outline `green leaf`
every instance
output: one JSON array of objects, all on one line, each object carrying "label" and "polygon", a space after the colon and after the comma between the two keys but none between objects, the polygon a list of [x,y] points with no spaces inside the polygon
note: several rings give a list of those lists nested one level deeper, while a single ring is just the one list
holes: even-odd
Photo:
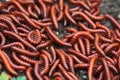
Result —
[{"label": "green leaf", "polygon": [[9,79],[8,75],[4,72],[2,72],[0,76],[0,80],[9,80]]},{"label": "green leaf", "polygon": [[82,78],[85,79],[88,77],[85,75],[83,75]]},{"label": "green leaf", "polygon": [[12,78],[12,80],[27,80],[26,77],[27,76],[19,76],[16,78]]},{"label": "green leaf", "polygon": [[26,77],[27,76],[24,76],[20,79],[23,80],[27,80]]},{"label": "green leaf", "polygon": [[18,75],[17,80],[26,80],[26,77],[24,76],[19,76]]},{"label": "green leaf", "polygon": [[12,80],[16,80],[16,78],[12,78]]}]

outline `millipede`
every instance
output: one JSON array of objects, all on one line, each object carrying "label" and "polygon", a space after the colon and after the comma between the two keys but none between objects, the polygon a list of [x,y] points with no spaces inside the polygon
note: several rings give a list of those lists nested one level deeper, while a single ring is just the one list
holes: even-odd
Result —
[{"label": "millipede", "polygon": [[[16,77],[20,75],[25,75],[27,80],[119,80],[120,78],[120,23],[111,15],[107,13],[102,13],[102,10],[100,6],[102,0],[10,0],[4,3],[0,2],[0,65],[5,67],[2,71],[4,71],[12,77]],[[82,79],[78,72],[85,71],[86,79]],[[103,21],[110,22],[110,25],[114,26],[114,30],[104,23]]]}]

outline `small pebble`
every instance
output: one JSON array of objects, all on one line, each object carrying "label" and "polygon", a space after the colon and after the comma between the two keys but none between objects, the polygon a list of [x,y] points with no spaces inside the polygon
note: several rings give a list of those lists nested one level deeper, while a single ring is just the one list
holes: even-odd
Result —
[{"label": "small pebble", "polygon": [[46,47],[46,51],[47,50],[50,48]]},{"label": "small pebble", "polygon": [[56,35],[59,35],[59,32],[56,32]]},{"label": "small pebble", "polygon": [[119,12],[118,17],[120,20],[120,14]]}]

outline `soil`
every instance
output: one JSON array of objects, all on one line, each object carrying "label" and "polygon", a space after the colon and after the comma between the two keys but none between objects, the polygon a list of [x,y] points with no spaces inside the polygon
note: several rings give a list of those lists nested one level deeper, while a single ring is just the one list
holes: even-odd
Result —
[{"label": "soil", "polygon": [[[119,23],[120,21],[120,0],[102,0],[102,2],[100,6],[102,11],[102,14],[109,14],[113,16]],[[109,28],[113,28],[114,30],[114,26],[110,25],[112,24],[108,22],[110,21],[106,21],[104,22]]]},{"label": "soil", "polygon": [[[113,18],[117,18],[115,19],[120,20],[120,0],[102,0],[101,9],[102,9],[102,13],[107,13],[113,16],[115,17]],[[119,19],[118,17],[119,15]]]},{"label": "soil", "polygon": [[[113,16],[116,20],[120,22],[120,0],[102,0],[102,2],[100,6],[102,11],[102,14],[105,14],[107,13]],[[80,79],[80,80],[86,80],[86,75],[87,75],[87,73],[86,70],[77,70],[77,74],[76,75],[78,75]],[[104,22],[107,26],[111,28],[114,28],[114,26],[110,25],[110,23],[107,21],[107,22],[106,21]],[[65,33],[65,32],[63,32],[64,31],[64,29],[61,29],[61,31],[60,32]],[[2,0],[3,2],[5,2],[5,0]],[[61,36],[65,34],[61,34]],[[1,1],[1,0],[0,0]]]}]

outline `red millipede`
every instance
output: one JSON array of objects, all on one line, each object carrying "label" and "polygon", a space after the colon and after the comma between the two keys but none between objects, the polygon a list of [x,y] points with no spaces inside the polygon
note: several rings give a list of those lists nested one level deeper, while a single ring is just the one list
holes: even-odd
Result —
[{"label": "red millipede", "polygon": [[77,43],[75,43],[74,46],[74,50],[80,52],[81,52],[79,48]]},{"label": "red millipede", "polygon": [[31,29],[28,25],[24,24],[21,23],[20,26],[17,27],[22,27],[30,31]]},{"label": "red millipede", "polygon": [[31,26],[31,27],[35,28],[40,29],[40,27],[34,23],[33,23],[31,19],[29,19],[29,17],[21,12],[13,12],[12,14],[16,16],[19,16],[26,20]]},{"label": "red millipede", "polygon": [[109,39],[105,37],[100,35],[99,37],[101,41],[108,43],[111,43],[115,40],[113,38]]},{"label": "red millipede", "polygon": [[87,11],[84,11],[87,15],[88,16],[92,19],[95,20],[95,21],[104,19],[105,16],[104,15],[100,16],[95,16]]},{"label": "red millipede", "polygon": [[118,71],[116,67],[114,67],[114,65],[109,62],[108,63],[109,68],[114,74],[118,74]]},{"label": "red millipede", "polygon": [[56,5],[56,10],[57,10],[59,14],[57,18],[57,22],[58,21],[62,20],[64,12],[59,9],[58,5]]},{"label": "red millipede", "polygon": [[54,46],[50,46],[50,50],[52,54],[51,53],[52,57],[52,60],[51,65],[54,63],[57,57]]},{"label": "red millipede", "polygon": [[93,72],[95,62],[98,58],[98,55],[93,56],[90,60],[90,61],[88,69],[88,80],[93,80],[93,76],[92,78]]},{"label": "red millipede", "polygon": [[17,0],[20,4],[25,5],[25,4],[28,5],[29,4],[33,4],[35,2],[33,0],[29,0],[31,1],[27,0],[23,1],[19,0]]},{"label": "red millipede", "polygon": [[61,12],[64,8],[64,0],[59,0],[59,5]]},{"label": "red millipede", "polygon": [[97,0],[96,2],[92,3],[92,7],[96,7],[100,5],[101,1],[102,0]]},{"label": "red millipede", "polygon": [[54,80],[64,80],[60,77],[55,77]]},{"label": "red millipede", "polygon": [[80,1],[70,0],[71,3],[77,5],[81,6],[87,10],[88,10],[89,12],[90,8],[87,4],[82,1]]},{"label": "red millipede", "polygon": [[105,52],[101,49],[99,44],[100,38],[98,34],[96,32],[95,37],[95,39],[94,44],[97,51],[99,52],[100,56],[105,56]]},{"label": "red millipede", "polygon": [[14,5],[10,5],[7,9],[7,11],[4,10],[4,12],[8,13],[13,11],[17,10],[15,6]]},{"label": "red millipede", "polygon": [[20,42],[15,42],[7,44],[6,44],[0,47],[3,49],[9,48],[15,46],[19,47],[23,49],[25,49],[24,45]]},{"label": "red millipede", "polygon": [[73,58],[69,55],[65,56],[68,57],[68,65],[69,63],[68,67],[69,65],[70,70],[74,75],[75,73],[74,66],[74,62]]},{"label": "red millipede", "polygon": [[52,63],[52,56],[50,54],[52,53],[49,53],[49,52],[45,50],[41,50],[41,53],[45,54],[48,58],[50,63]]},{"label": "red millipede", "polygon": [[39,52],[31,52],[27,50],[21,49],[16,47],[12,47],[12,51],[13,50],[23,55],[30,56],[38,56],[39,54]]},{"label": "red millipede", "polygon": [[100,33],[101,32],[105,32],[105,30],[101,29],[91,29],[84,25],[83,23],[79,22],[78,25],[78,27],[83,28],[83,29],[92,33],[96,33],[96,32]]},{"label": "red millipede", "polygon": [[93,40],[94,38],[89,32],[83,31],[79,31],[74,34],[73,35],[71,40],[70,43],[73,44],[76,42],[77,38],[82,36],[87,37]]},{"label": "red millipede", "polygon": [[90,54],[91,49],[90,46],[91,46],[90,43],[89,39],[85,38],[84,40],[85,42],[86,54],[88,57]]},{"label": "red millipede", "polygon": [[97,74],[101,73],[103,68],[103,65],[100,65],[96,68],[95,73]]},{"label": "red millipede", "polygon": [[37,60],[33,60],[33,59],[23,55],[18,56],[23,60],[28,63],[33,64],[37,63],[42,64],[44,62]]},{"label": "red millipede", "polygon": [[45,80],[49,80],[51,79],[47,76],[43,76],[43,79]]},{"label": "red millipede", "polygon": [[81,53],[76,51],[72,49],[68,49],[67,52],[71,53],[77,56],[78,56],[78,57],[83,59],[83,61],[88,62],[89,62],[89,58]]},{"label": "red millipede", "polygon": [[31,73],[32,73],[32,69],[33,71],[32,67],[28,67],[30,68],[27,68],[26,72],[26,76],[28,80],[34,80]]},{"label": "red millipede", "polygon": [[55,77],[61,77],[62,79],[63,80],[65,79],[61,73],[60,72],[56,72],[52,75]]},{"label": "red millipede", "polygon": [[40,57],[41,58],[44,60],[44,68],[41,72],[40,70],[40,75],[42,76],[46,74],[47,73],[48,73],[50,66],[50,64],[48,58],[45,54],[41,54]]},{"label": "red millipede", "polygon": [[48,40],[48,38],[45,34],[41,34],[41,39],[44,40]]},{"label": "red millipede", "polygon": [[20,32],[29,33],[29,30],[25,28],[21,27],[17,27],[18,32]]},{"label": "red millipede", "polygon": [[119,72],[120,70],[120,55],[117,60],[117,68]]},{"label": "red millipede", "polygon": [[85,13],[78,11],[76,12],[75,12],[71,15],[74,16],[79,16],[83,18],[90,24],[93,29],[97,28],[95,24]]},{"label": "red millipede", "polygon": [[38,21],[34,19],[31,19],[34,23],[41,27],[43,27],[52,25],[52,22],[46,22],[48,23]]},{"label": "red millipede", "polygon": [[69,12],[74,12],[80,9],[80,7],[76,6],[78,7],[71,8],[70,7]]},{"label": "red millipede", "polygon": [[20,4],[16,1],[10,0],[12,1],[10,1],[5,4],[9,4],[7,5],[11,4],[15,5],[19,10],[29,16],[28,12],[23,8],[21,4]]},{"label": "red millipede", "polygon": [[68,67],[65,55],[64,54],[64,53],[57,49],[55,49],[56,53],[60,58],[60,60],[61,60],[64,67],[68,70]]},{"label": "red millipede", "polygon": [[51,18],[55,28],[56,29],[58,30],[59,26],[58,28],[58,24],[56,16],[56,5],[53,5],[51,8],[51,12],[50,10],[51,14]]},{"label": "red millipede", "polygon": [[3,22],[0,22],[0,25],[2,29],[7,29],[8,31],[9,27],[7,26],[8,25]]},{"label": "red millipede", "polygon": [[86,0],[87,5],[91,8],[92,6],[92,4],[90,0]]},{"label": "red millipede", "polygon": [[100,47],[102,48],[100,49],[104,49],[111,43],[106,43],[104,45],[103,43]]},{"label": "red millipede", "polygon": [[83,62],[79,60],[79,58],[74,55],[70,54],[70,55],[76,63],[80,64],[81,63]]},{"label": "red millipede", "polygon": [[18,24],[20,24],[20,22],[16,17],[12,15],[8,15],[8,17],[10,17],[13,21],[14,22]]},{"label": "red millipede", "polygon": [[26,38],[28,34],[19,32],[18,35],[21,37]]},{"label": "red millipede", "polygon": [[14,70],[11,66],[6,56],[5,55],[4,51],[1,50],[1,47],[0,50],[0,58],[3,62],[4,65],[8,71],[10,73],[16,76],[19,74],[15,71]]},{"label": "red millipede", "polygon": [[47,3],[52,4],[54,3],[54,0],[42,0]]},{"label": "red millipede", "polygon": [[29,32],[27,38],[29,42],[35,45],[39,44],[41,41],[41,34],[39,30],[37,28],[37,30]]},{"label": "red millipede", "polygon": [[86,55],[85,48],[83,40],[84,39],[78,38],[78,43],[80,48],[83,55]]},{"label": "red millipede", "polygon": [[34,5],[29,5],[28,8],[28,12],[30,15],[32,17],[36,19],[38,19],[38,15],[35,13],[34,13],[32,9]]},{"label": "red millipede", "polygon": [[34,66],[34,73],[38,80],[42,80],[42,77],[40,76],[38,70],[39,72],[39,67],[40,63],[38,62],[36,62]]},{"label": "red millipede", "polygon": [[116,58],[112,58],[116,64],[117,64],[117,59]]},{"label": "red millipede", "polygon": [[37,12],[38,18],[41,13],[41,10],[39,8],[35,3],[33,6],[34,10]]},{"label": "red millipede", "polygon": [[60,62],[60,59],[57,59],[53,64],[53,65],[50,70],[49,73],[49,78],[51,76],[57,67]]},{"label": "red millipede", "polygon": [[105,52],[107,55],[109,51],[110,53],[110,49],[111,51],[114,47],[115,48],[119,46],[119,43],[113,43],[111,44],[105,48],[104,52]]},{"label": "red millipede", "polygon": [[11,66],[12,67],[16,70],[26,70],[26,67],[21,65],[18,65],[14,63],[13,62],[5,52],[5,55]]},{"label": "red millipede", "polygon": [[6,23],[11,27],[9,28],[12,28],[15,33],[18,34],[18,32],[16,28],[12,22],[8,19],[5,18],[7,17],[2,16],[4,17],[0,17],[0,21],[2,21]]},{"label": "red millipede", "polygon": [[112,49],[111,53],[113,56],[118,57],[118,55],[117,51],[113,51]]},{"label": "red millipede", "polygon": [[100,15],[101,11],[101,8],[97,8],[96,12],[93,13],[94,16]]},{"label": "red millipede", "polygon": [[118,38],[119,37],[120,39],[120,32],[117,28],[115,31],[115,32]]},{"label": "red millipede", "polygon": [[44,18],[48,17],[47,16],[47,13],[46,15],[47,11],[46,4],[41,0],[39,0],[37,1],[40,6],[42,7]]},{"label": "red millipede", "polygon": [[68,65],[71,72],[75,74],[74,67],[74,62],[73,58],[64,51],[65,50],[59,49],[65,56],[66,58],[67,56],[68,61]]},{"label": "red millipede", "polygon": [[107,56],[105,57],[107,61],[111,63],[112,65],[116,65],[114,61],[112,60],[113,59]]},{"label": "red millipede", "polygon": [[32,45],[26,41],[21,38],[23,37],[18,36],[20,35],[15,34],[12,32],[5,30],[4,29],[4,34],[12,36],[20,41],[28,47],[35,51],[36,51],[36,48]]},{"label": "red millipede", "polygon": [[4,35],[0,32],[1,43],[0,44],[1,46],[5,44],[6,43],[6,39]]},{"label": "red millipede", "polygon": [[105,18],[108,18],[120,31],[120,25],[113,17],[108,14],[107,15],[106,13]]},{"label": "red millipede", "polygon": [[106,77],[107,80],[111,80],[110,72],[107,62],[105,58],[101,58],[103,66],[104,66]]},{"label": "red millipede", "polygon": [[13,59],[19,64],[27,67],[31,66],[29,63],[25,62],[18,58],[18,57],[14,51],[13,50],[12,55]]},{"label": "red millipede", "polygon": [[76,22],[72,17],[69,12],[69,6],[67,4],[63,4],[65,5],[64,13],[65,15],[68,19],[68,20],[74,24],[76,24]]},{"label": "red millipede", "polygon": [[98,80],[102,80],[103,78],[103,72],[101,72],[98,78]]},{"label": "red millipede", "polygon": [[79,68],[77,69],[87,69],[89,66],[90,65],[85,63],[81,63],[79,64],[75,64],[74,67],[75,69]]},{"label": "red millipede", "polygon": [[72,45],[70,43],[64,42],[57,37],[52,31],[48,25],[46,28],[47,33],[52,37],[54,41],[63,46],[66,46],[71,47]]},{"label": "red millipede", "polygon": [[47,40],[47,41],[36,46],[36,49],[41,49],[46,47],[50,45],[52,42],[51,40]]},{"label": "red millipede", "polygon": [[68,73],[65,69],[61,64],[58,64],[58,66],[64,76],[69,80],[73,80],[73,79]]},{"label": "red millipede", "polygon": [[66,28],[66,31],[70,33],[73,33],[79,31],[77,29],[69,27],[70,28]]},{"label": "red millipede", "polygon": [[109,29],[110,28],[107,28],[104,24],[103,26],[100,22],[96,22],[96,26],[99,28],[101,28],[105,30],[107,33],[109,38],[110,36],[111,38],[111,33]]}]

